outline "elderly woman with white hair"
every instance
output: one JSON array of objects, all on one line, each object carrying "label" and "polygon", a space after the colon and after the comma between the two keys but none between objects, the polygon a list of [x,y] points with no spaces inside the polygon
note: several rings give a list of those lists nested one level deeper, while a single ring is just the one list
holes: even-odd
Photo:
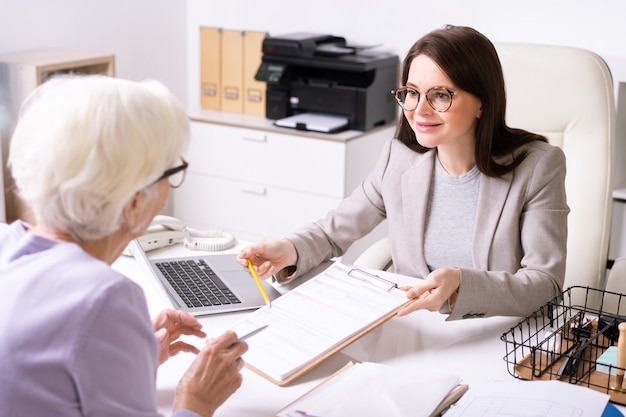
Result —
[{"label": "elderly woman with white hair", "polygon": [[186,114],[171,93],[159,82],[137,82],[100,76],[60,77],[42,84],[25,102],[10,145],[9,164],[20,196],[35,217],[33,226],[22,221],[0,225],[0,368],[0,416],[156,416],[156,367],[180,351],[198,354],[180,381],[174,401],[175,416],[210,416],[241,384],[242,355],[247,349],[246,342],[239,342],[235,333],[230,331],[207,343],[201,350],[178,339],[182,335],[206,336],[200,323],[191,315],[173,310],[163,311],[151,322],[143,292],[136,284],[110,267],[131,240],[143,234],[154,217],[163,207],[168,197],[171,177],[184,172],[187,166],[181,157],[188,143],[189,129]]}]

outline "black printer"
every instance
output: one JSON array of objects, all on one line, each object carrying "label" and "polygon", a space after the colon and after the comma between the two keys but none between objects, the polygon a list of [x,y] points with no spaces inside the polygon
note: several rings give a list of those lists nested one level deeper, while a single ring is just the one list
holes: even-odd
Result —
[{"label": "black printer", "polygon": [[307,33],[294,33],[285,35],[265,38],[262,45],[263,56],[261,65],[254,79],[267,82],[266,99],[266,117],[275,120],[302,113],[320,113],[344,117],[348,120],[346,128],[363,131],[394,121],[397,114],[395,101],[390,91],[396,87],[399,61],[398,56],[372,47],[350,46],[343,37]]}]

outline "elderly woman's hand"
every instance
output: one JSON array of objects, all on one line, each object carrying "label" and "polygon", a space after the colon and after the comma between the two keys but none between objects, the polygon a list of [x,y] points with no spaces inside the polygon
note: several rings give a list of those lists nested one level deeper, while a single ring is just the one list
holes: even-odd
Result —
[{"label": "elderly woman's hand", "polygon": [[174,411],[181,409],[190,410],[202,416],[212,416],[216,409],[233,393],[242,385],[242,376],[240,372],[245,364],[241,356],[249,349],[246,342],[238,341],[237,335],[230,330],[216,338],[208,340],[205,346],[197,356],[180,381],[177,387],[173,407]]},{"label": "elderly woman's hand", "polygon": [[168,359],[181,352],[199,353],[199,349],[192,345],[178,340],[181,335],[191,335],[206,339],[206,334],[202,330],[202,325],[196,318],[185,312],[169,309],[161,311],[154,319],[153,324],[155,335],[160,345],[159,364],[163,364]]}]

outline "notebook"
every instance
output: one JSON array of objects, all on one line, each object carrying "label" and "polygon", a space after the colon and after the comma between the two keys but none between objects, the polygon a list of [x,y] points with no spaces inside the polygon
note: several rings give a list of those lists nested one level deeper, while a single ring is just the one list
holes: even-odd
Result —
[{"label": "notebook", "polygon": [[[134,245],[133,255],[148,266],[151,273],[164,289],[175,308],[197,316],[202,315],[254,309],[264,306],[265,302],[254,280],[248,271],[236,262],[236,254],[211,254],[192,256],[179,256],[167,258],[149,259],[139,245]],[[280,294],[273,286],[263,280],[262,284],[270,300],[277,298]]]}]

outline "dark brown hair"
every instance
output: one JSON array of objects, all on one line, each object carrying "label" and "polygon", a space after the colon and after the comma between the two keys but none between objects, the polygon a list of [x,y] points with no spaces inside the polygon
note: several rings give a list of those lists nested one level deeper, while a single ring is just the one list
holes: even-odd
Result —
[{"label": "dark brown hair", "polygon": [[[529,142],[537,140],[547,141],[545,137],[520,129],[508,127],[505,122],[506,98],[504,79],[501,64],[495,48],[489,39],[474,29],[467,27],[447,25],[442,29],[435,30],[420,38],[409,50],[403,62],[401,77],[401,85],[406,84],[411,63],[416,56],[425,55],[434,61],[446,74],[457,87],[472,94],[481,100],[482,106],[481,116],[476,126],[475,160],[478,168],[483,174],[494,177],[499,177],[511,171],[520,164],[525,157],[526,153],[519,153],[509,165],[496,163],[493,157],[507,154]],[[398,122],[396,137],[409,148],[420,153],[426,153],[429,149],[419,144],[412,129],[402,113]]]}]

